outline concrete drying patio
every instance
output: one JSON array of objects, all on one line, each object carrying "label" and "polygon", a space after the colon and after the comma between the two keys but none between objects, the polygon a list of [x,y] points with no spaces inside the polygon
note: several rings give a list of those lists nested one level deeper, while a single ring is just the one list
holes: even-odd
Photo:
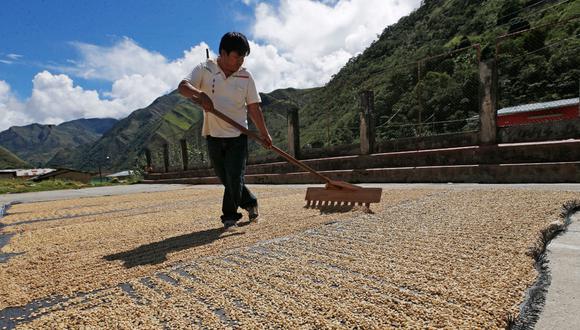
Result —
[{"label": "concrete drying patio", "polygon": [[0,287],[0,327],[44,328],[94,326],[104,328],[252,328],[276,325],[282,328],[352,328],[418,327],[489,328],[505,327],[510,320],[517,320],[528,289],[539,277],[530,250],[537,246],[540,232],[560,219],[561,205],[568,201],[580,199],[579,186],[516,186],[504,187],[471,185],[407,186],[385,186],[382,203],[371,206],[373,214],[357,209],[346,212],[327,212],[303,208],[304,187],[253,186],[261,202],[261,221],[223,232],[218,221],[221,189],[214,187],[193,187],[161,192],[126,194],[13,205],[1,222],[2,247],[0,253],[5,256],[0,266]]}]

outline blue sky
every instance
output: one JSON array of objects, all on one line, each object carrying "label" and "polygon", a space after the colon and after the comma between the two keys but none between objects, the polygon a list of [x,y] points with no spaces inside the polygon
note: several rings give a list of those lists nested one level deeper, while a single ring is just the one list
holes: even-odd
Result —
[{"label": "blue sky", "polygon": [[363,51],[385,28],[418,7],[420,0],[229,0],[177,0],[171,1],[97,0],[3,0],[0,15],[0,131],[14,125],[26,125],[34,122],[55,124],[77,118],[108,117],[122,118],[137,109],[148,105],[156,98],[174,89],[183,76],[205,57],[207,47],[215,57],[220,38],[225,32],[235,30],[247,34],[253,51],[244,64],[255,75],[259,90],[265,92],[287,87],[303,88],[323,85],[353,56]]},{"label": "blue sky", "polygon": [[[163,1],[124,0],[120,1],[108,0],[91,1],[87,0],[3,0],[0,16],[0,60],[16,62],[15,65],[0,65],[0,80],[9,81],[20,97],[30,97],[33,76],[48,65],[59,65],[66,64],[66,60],[75,58],[77,50],[69,43],[76,41],[102,45],[112,44],[125,36],[133,38],[144,48],[160,52],[170,58],[177,58],[193,44],[203,40],[213,48],[217,47],[223,31],[236,30],[247,31],[253,13],[250,7],[239,1],[214,0],[210,1],[197,0]],[[23,56],[17,62],[6,55],[15,54]]]}]

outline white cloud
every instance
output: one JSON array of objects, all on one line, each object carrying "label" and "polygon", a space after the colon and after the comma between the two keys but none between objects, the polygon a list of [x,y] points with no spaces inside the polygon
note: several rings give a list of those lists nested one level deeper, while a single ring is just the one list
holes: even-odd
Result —
[{"label": "white cloud", "polygon": [[23,56],[18,54],[14,54],[10,53],[12,54],[7,54],[6,57],[11,59],[13,60],[17,60],[23,57]]},{"label": "white cloud", "polygon": [[[126,38],[111,47],[104,47],[79,43],[75,44],[81,53],[81,60],[68,62],[73,65],[66,67],[52,67],[53,70],[64,72],[68,74],[54,74],[48,71],[39,72],[34,78],[31,97],[21,102],[14,96],[6,82],[0,80],[0,111],[2,115],[0,121],[0,131],[15,125],[24,125],[34,122],[45,124],[58,124],[65,121],[81,118],[107,117],[122,118],[139,108],[147,106],[158,97],[176,88],[180,80],[196,65],[205,59],[207,44],[202,43],[184,52],[183,57],[170,62],[162,55],[144,49],[130,39]],[[74,83],[70,76],[111,81],[111,91],[100,95],[97,91],[84,89]],[[216,55],[210,52],[210,56]]]},{"label": "white cloud", "polygon": [[16,61],[17,61],[24,56],[18,54],[14,54],[10,53],[12,54],[6,54],[4,59],[0,59],[0,63],[6,64],[8,65],[12,64]]},{"label": "white cloud", "polygon": [[38,121],[48,124],[57,124],[68,120],[80,118],[105,117],[118,117],[125,114],[127,110],[123,103],[119,100],[103,100],[96,91],[86,90],[79,86],[74,86],[73,81],[66,75],[62,74],[54,75],[46,70],[37,74],[33,80],[33,91],[31,97],[26,103],[26,110],[37,118]]},{"label": "white cloud", "polygon": [[281,55],[275,47],[271,45],[262,46],[250,41],[251,54],[246,60],[244,66],[248,67],[257,81],[258,88],[262,91],[270,91],[276,88],[280,85],[291,85],[297,82],[297,75],[288,73],[298,72],[299,68],[296,63],[291,62]]},{"label": "white cloud", "polygon": [[0,132],[12,126],[23,126],[34,122],[45,124],[58,124],[65,121],[81,118],[108,117],[118,118],[124,116],[131,111],[121,100],[103,100],[96,91],[86,90],[78,86],[74,86],[73,81],[66,75],[62,74],[54,75],[46,70],[37,74],[33,80],[33,88],[31,97],[24,101],[18,100],[12,92],[7,82],[0,81],[0,128]]},{"label": "white cloud", "polygon": [[205,58],[205,49],[210,47],[203,42],[184,52],[184,57],[171,62],[161,54],[143,48],[130,38],[123,38],[121,41],[110,47],[106,47],[83,43],[72,43],[81,55],[81,61],[71,61],[73,66],[55,68],[72,75],[88,79],[100,79],[110,81],[115,81],[133,75],[152,75],[167,83],[175,84],[175,80],[180,78],[189,70]]},{"label": "white cloud", "polygon": [[158,97],[177,87],[176,83],[170,84],[151,74],[147,74],[143,75],[139,74],[129,75],[115,81],[113,84],[111,92],[106,95],[112,99],[118,101],[124,105],[128,110],[134,110],[145,106],[149,104]]},{"label": "white cloud", "polygon": [[[100,79],[112,82],[112,91],[105,95],[119,101],[127,107],[132,110],[146,106],[158,97],[176,88],[181,79],[196,65],[203,61],[206,56],[206,50],[210,47],[205,43],[201,43],[184,52],[182,57],[173,61],[169,60],[159,53],[150,51],[141,47],[135,42],[127,37],[111,47],[105,47],[80,43],[74,44],[80,52],[82,57],[80,61],[75,62],[73,67],[60,67],[59,69],[72,75],[88,79]],[[211,51],[209,56],[216,56]]]},{"label": "white cloud", "polygon": [[[387,26],[393,24],[401,17],[408,14],[420,5],[420,0],[403,1],[393,0],[280,0],[277,6],[263,2],[257,4],[255,8],[255,22],[252,28],[252,32],[258,43],[274,47],[277,54],[289,63],[285,68],[292,68],[293,72],[284,72],[279,75],[293,78],[275,81],[257,76],[257,80],[266,79],[259,85],[279,87],[308,87],[319,86],[325,83],[352,57],[363,51]],[[261,62],[251,63],[250,58],[254,56],[253,50],[247,64],[252,71],[260,71]],[[295,85],[286,85],[291,80]]]},{"label": "white cloud", "polygon": [[15,96],[12,92],[10,86],[7,82],[0,80],[0,131],[4,130],[8,128],[13,125],[22,125],[30,123],[30,119],[28,115],[24,112],[24,106]]}]

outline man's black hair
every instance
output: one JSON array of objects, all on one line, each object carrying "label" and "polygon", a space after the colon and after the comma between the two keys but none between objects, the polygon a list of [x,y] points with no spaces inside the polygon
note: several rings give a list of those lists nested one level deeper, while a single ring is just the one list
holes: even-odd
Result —
[{"label": "man's black hair", "polygon": [[250,47],[247,38],[242,33],[238,32],[229,32],[224,34],[220,42],[219,49],[219,53],[223,50],[229,55],[231,51],[235,51],[241,56],[248,56],[250,53]]}]

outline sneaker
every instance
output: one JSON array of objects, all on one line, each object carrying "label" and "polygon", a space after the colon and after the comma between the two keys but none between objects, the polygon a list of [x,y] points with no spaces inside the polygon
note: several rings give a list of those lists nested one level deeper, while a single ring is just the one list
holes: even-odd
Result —
[{"label": "sneaker", "polygon": [[226,230],[235,226],[236,226],[237,221],[233,220],[225,220],[227,221],[222,221],[223,225],[224,225],[224,229],[226,229]]},{"label": "sneaker", "polygon": [[258,218],[259,214],[258,210],[258,206],[256,205],[251,207],[246,208],[247,213],[248,211],[248,216],[250,221],[253,221]]}]

